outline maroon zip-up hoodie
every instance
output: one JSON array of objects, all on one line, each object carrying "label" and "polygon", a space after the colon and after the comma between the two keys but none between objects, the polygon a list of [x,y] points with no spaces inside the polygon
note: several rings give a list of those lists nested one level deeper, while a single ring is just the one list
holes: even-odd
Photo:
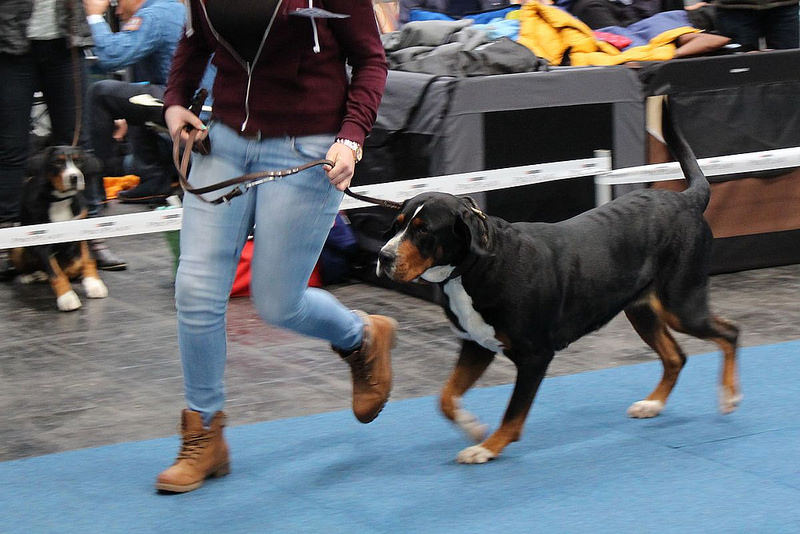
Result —
[{"label": "maroon zip-up hoodie", "polygon": [[[374,123],[385,84],[387,65],[375,19],[371,0],[279,0],[273,20],[267,27],[264,43],[252,65],[243,60],[208,21],[205,5],[208,0],[190,0],[185,30],[174,57],[164,98],[165,108],[173,105],[187,106],[200,81],[209,58],[213,54],[217,73],[213,89],[213,117],[247,136],[260,135],[264,137],[294,136],[336,132],[337,136],[361,143]],[[303,17],[289,14],[299,9],[312,6],[350,16],[342,19]],[[352,77],[348,84],[345,60],[352,66]]]}]

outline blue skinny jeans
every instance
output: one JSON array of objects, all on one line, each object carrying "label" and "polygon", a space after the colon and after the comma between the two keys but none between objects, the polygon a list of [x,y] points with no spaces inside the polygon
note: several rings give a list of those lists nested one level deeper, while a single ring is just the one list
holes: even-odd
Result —
[{"label": "blue skinny jeans", "polygon": [[[206,425],[224,403],[224,369],[226,361],[226,315],[229,296],[241,251],[249,233],[254,230],[254,248],[251,269],[251,295],[258,313],[265,322],[308,336],[327,340],[334,346],[349,349],[361,344],[364,321],[326,291],[308,287],[307,283],[333,222],[343,194],[330,184],[321,165],[305,171],[257,186],[228,203],[213,205],[205,203],[191,194],[185,194],[180,246],[180,257],[175,289],[178,325],[178,338],[183,369],[186,400],[189,408],[202,413]],[[334,134],[258,139],[244,138],[220,122],[210,125],[211,155],[193,155],[189,181],[195,187],[201,187],[247,173],[293,167],[325,156],[334,139]],[[205,194],[210,200],[228,189]]]}]

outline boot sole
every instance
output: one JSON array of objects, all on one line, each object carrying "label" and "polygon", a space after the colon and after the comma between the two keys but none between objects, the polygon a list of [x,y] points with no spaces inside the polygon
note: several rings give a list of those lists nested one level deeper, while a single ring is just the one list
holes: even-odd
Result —
[{"label": "boot sole", "polygon": [[212,472],[207,475],[206,478],[194,483],[186,485],[179,485],[157,482],[155,485],[156,490],[160,492],[171,493],[182,493],[192,491],[201,487],[207,478],[219,478],[228,475],[230,472],[230,462],[222,465]]}]

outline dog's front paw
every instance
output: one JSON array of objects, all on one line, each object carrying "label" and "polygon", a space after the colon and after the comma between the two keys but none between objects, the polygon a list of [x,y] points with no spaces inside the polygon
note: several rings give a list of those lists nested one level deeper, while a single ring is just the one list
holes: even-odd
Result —
[{"label": "dog's front paw", "polygon": [[634,403],[628,408],[627,413],[628,416],[634,418],[651,418],[660,414],[665,405],[662,401],[654,400],[642,400]]},{"label": "dog's front paw", "polygon": [[35,271],[35,272],[19,275],[19,281],[23,284],[31,284],[39,282],[44,282],[48,280],[47,274],[42,271]]},{"label": "dog's front paw", "polygon": [[467,464],[478,464],[485,463],[495,458],[497,454],[480,445],[476,445],[467,448],[460,451],[457,457],[458,463]]},{"label": "dog's front paw", "polygon": [[742,399],[743,395],[739,392],[734,392],[725,387],[719,387],[719,408],[721,413],[726,414],[730,413],[736,410]]},{"label": "dog's front paw", "polygon": [[93,277],[85,277],[82,282],[87,298],[106,298],[108,295],[108,290],[105,284],[99,278]]},{"label": "dog's front paw", "polygon": [[488,425],[481,424],[477,417],[468,411],[458,408],[455,412],[455,416],[454,421],[472,440],[478,443],[482,442],[485,438],[488,430]]},{"label": "dog's front paw", "polygon": [[79,309],[81,306],[81,302],[78,296],[73,289],[61,295],[57,299],[57,306],[60,311],[71,311]]}]

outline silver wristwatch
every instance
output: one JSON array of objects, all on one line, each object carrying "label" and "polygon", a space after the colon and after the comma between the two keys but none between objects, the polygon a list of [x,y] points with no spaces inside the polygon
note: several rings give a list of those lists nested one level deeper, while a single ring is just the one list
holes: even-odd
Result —
[{"label": "silver wristwatch", "polygon": [[358,143],[354,141],[347,139],[341,138],[337,138],[335,142],[345,145],[353,151],[354,157],[355,162],[358,163],[362,159],[363,155],[363,151],[362,146]]}]

